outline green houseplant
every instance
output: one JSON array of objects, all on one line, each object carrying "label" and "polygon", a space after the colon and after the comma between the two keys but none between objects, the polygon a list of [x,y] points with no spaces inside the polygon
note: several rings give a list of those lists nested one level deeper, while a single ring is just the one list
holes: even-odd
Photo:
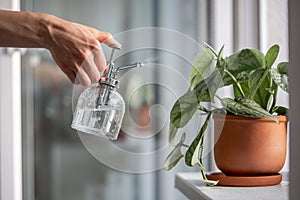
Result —
[{"label": "green houseplant", "polygon": [[[183,157],[187,166],[193,166],[197,165],[200,167],[202,176],[208,185],[214,185],[218,182],[208,180],[206,176],[203,164],[204,138],[211,117],[216,113],[226,113],[230,115],[254,118],[267,118],[279,124],[278,115],[287,116],[287,108],[277,105],[277,99],[279,87],[288,93],[287,70],[287,62],[281,62],[276,67],[272,67],[279,53],[279,46],[275,44],[265,54],[258,50],[254,49],[243,49],[232,54],[224,58],[222,56],[224,45],[218,53],[213,48],[206,44],[205,48],[196,57],[190,73],[190,86],[186,93],[181,96],[174,104],[170,114],[170,118],[169,141],[174,147],[166,159],[163,166],[164,170],[171,170]],[[199,132],[190,144],[185,144],[186,132],[182,133],[179,142],[175,145],[175,138],[180,133],[179,129],[186,126],[196,112],[205,116],[205,120]],[[221,97],[216,94],[219,89],[232,84],[234,97],[230,98],[226,97]]]}]

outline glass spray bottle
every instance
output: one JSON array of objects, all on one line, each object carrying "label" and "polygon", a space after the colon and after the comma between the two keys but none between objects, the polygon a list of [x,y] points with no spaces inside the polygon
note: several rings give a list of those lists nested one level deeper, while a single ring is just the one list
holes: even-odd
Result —
[{"label": "glass spray bottle", "polygon": [[116,67],[113,62],[113,55],[116,48],[112,48],[111,55],[108,64],[108,71],[104,82],[99,82],[95,84],[84,90],[78,99],[77,105],[74,113],[71,127],[79,131],[91,134],[98,135],[103,135],[112,140],[116,140],[118,136],[122,123],[125,111],[125,103],[122,96],[118,93],[116,89],[118,85],[118,81],[116,76],[119,71],[127,69],[135,68],[139,67],[143,65],[142,63],[137,63]]}]

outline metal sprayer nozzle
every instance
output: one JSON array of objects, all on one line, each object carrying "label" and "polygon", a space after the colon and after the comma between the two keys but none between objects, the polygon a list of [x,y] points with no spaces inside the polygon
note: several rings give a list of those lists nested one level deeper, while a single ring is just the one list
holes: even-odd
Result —
[{"label": "metal sprayer nozzle", "polygon": [[120,66],[116,68],[115,72],[118,72],[125,69],[138,68],[144,65],[143,63],[137,62],[136,63],[127,65]]}]

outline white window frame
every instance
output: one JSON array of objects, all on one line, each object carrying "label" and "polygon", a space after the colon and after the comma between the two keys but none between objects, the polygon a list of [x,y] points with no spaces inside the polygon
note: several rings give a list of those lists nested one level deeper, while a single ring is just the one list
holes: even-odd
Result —
[{"label": "white window frame", "polygon": [[[0,112],[0,184],[0,198],[4,200],[8,199],[15,200],[22,200],[22,153],[21,146],[22,148],[21,125],[21,62],[20,52],[9,48],[0,48]],[[0,9],[20,10],[20,0],[0,0]]]}]

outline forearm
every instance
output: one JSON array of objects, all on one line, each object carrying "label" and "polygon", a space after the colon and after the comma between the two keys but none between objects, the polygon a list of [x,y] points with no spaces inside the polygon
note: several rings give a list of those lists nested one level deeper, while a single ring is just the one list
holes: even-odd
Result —
[{"label": "forearm", "polygon": [[106,62],[100,43],[120,48],[121,45],[114,39],[110,33],[100,31],[94,28],[61,19],[52,15],[32,12],[19,12],[0,10],[0,47],[41,48],[45,48],[49,50],[53,58],[57,64],[73,83],[78,82],[85,86],[99,81],[100,77],[99,71],[104,71],[106,66]]},{"label": "forearm", "polygon": [[0,10],[0,47],[9,47],[40,48],[47,48],[47,44],[45,40],[47,37],[48,32],[49,20],[47,19],[50,15],[38,13],[22,12],[8,11],[4,10]]}]

